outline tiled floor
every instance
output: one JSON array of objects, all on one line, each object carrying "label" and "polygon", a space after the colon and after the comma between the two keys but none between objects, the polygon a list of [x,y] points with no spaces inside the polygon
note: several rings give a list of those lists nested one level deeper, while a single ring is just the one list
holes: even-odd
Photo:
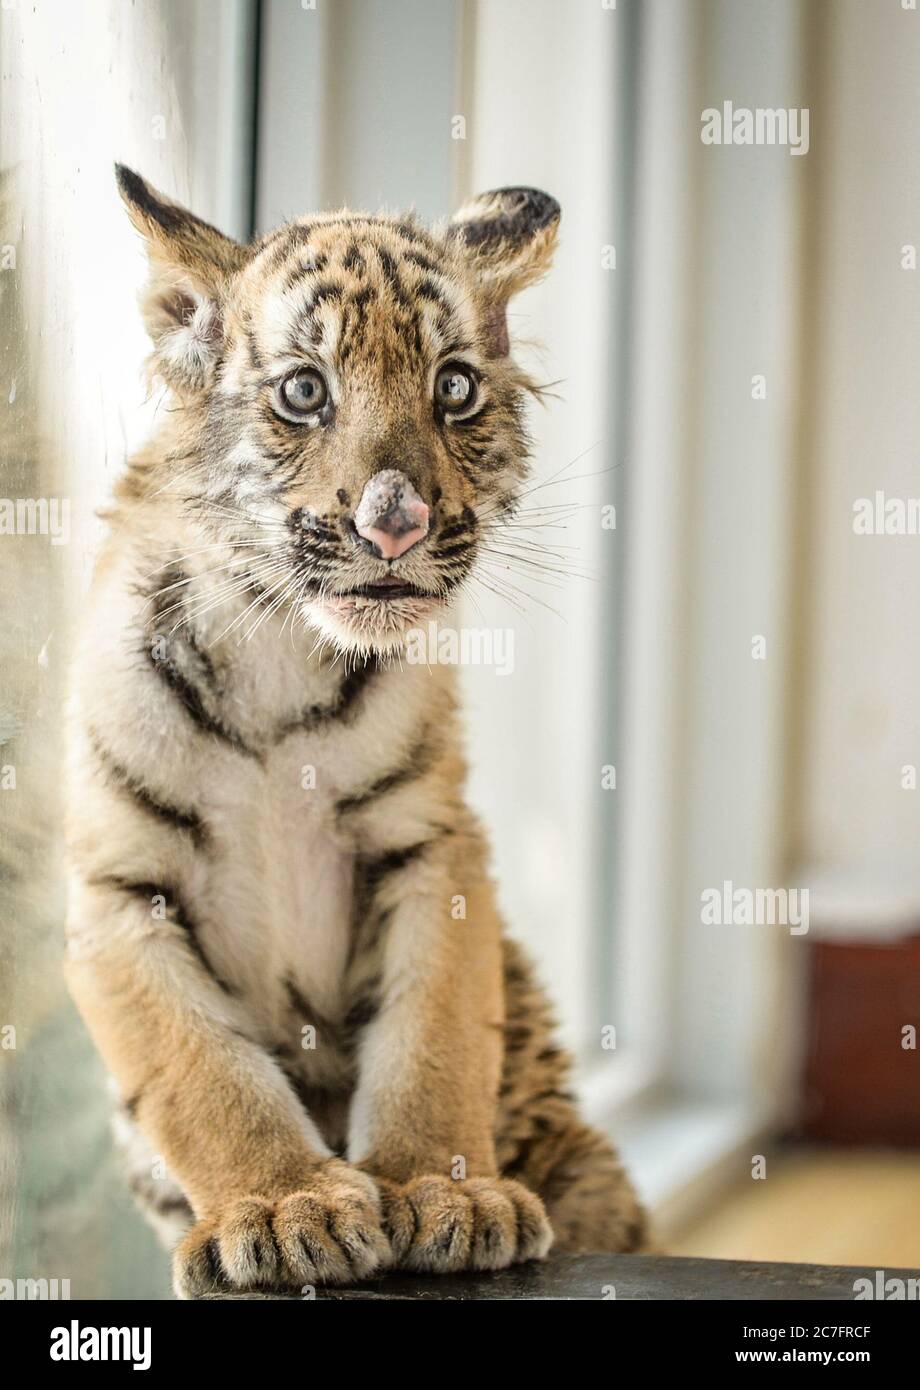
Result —
[{"label": "tiled floor", "polygon": [[727,1194],[717,1206],[703,1213],[675,1239],[667,1241],[667,1253],[725,1258],[873,1265],[884,1268],[920,1266],[920,1153],[907,1151],[866,1151],[790,1148],[768,1158],[766,1179],[751,1181]]}]

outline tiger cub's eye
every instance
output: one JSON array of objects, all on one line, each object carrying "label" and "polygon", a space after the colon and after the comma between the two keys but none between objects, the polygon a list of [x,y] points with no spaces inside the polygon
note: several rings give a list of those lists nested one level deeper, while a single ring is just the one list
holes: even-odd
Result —
[{"label": "tiger cub's eye", "polygon": [[279,393],[282,404],[294,415],[310,415],[321,409],[328,399],[328,391],[325,381],[320,373],[310,368],[300,368],[287,377],[281,384]]},{"label": "tiger cub's eye", "polygon": [[458,411],[466,409],[473,403],[476,393],[476,384],[473,375],[465,368],[456,364],[451,364],[441,368],[436,377],[434,391],[435,399],[438,405],[446,411]]}]

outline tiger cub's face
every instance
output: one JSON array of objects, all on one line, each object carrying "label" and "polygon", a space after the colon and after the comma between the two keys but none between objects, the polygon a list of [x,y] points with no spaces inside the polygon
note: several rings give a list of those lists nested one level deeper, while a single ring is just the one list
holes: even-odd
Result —
[{"label": "tiger cub's face", "polygon": [[430,233],[412,219],[335,214],[297,220],[249,247],[240,246],[155,192],[135,174],[120,168],[119,186],[134,224],[148,238],[153,272],[144,307],[154,346],[152,368],[172,389],[197,441],[175,486],[209,532],[232,543],[267,605],[292,606],[298,617],[345,648],[384,651],[400,644],[406,631],[435,613],[470,575],[484,537],[512,511],[528,457],[522,405],[530,383],[510,358],[505,309],[510,295],[538,277],[548,265],[560,215],[557,203],[532,189],[502,190],[474,201],[443,229]]}]

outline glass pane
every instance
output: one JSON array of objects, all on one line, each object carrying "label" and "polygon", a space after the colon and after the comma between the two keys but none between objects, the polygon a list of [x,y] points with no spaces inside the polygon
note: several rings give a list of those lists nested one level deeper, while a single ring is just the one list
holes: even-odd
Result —
[{"label": "glass pane", "polygon": [[[239,69],[240,42],[253,6],[196,4],[179,6],[46,3],[0,7],[0,596],[0,1277],[68,1281],[71,1298],[169,1297],[168,1260],[135,1208],[112,1152],[104,1070],[63,984],[62,781],[67,670],[99,528],[93,511],[105,498],[130,446],[126,420],[140,420],[145,388],[138,369],[147,349],[134,304],[142,264],[114,188],[112,160],[121,157],[179,196],[193,194],[204,215],[218,215],[217,183],[203,177],[200,190],[181,185],[191,146],[207,151],[217,138],[205,125],[226,118],[228,101],[243,103],[248,75]],[[225,207],[250,205],[225,157],[220,178]],[[241,122],[236,126],[236,168],[249,165],[250,147],[239,148]]]}]

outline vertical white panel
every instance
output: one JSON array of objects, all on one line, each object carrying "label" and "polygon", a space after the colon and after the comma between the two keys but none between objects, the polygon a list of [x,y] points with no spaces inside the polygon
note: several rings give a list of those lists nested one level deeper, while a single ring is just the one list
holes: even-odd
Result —
[{"label": "vertical white panel", "polygon": [[627,541],[620,849],[622,872],[616,906],[618,973],[624,988],[622,1030],[648,1076],[658,1077],[668,1064],[674,1025],[672,968],[677,924],[678,867],[685,827],[679,816],[685,740],[683,693],[686,681],[691,603],[688,587],[688,518],[692,496],[690,468],[693,385],[687,374],[692,362],[695,314],[699,67],[702,51],[698,7],[654,0],[643,7],[638,80],[639,163],[637,172],[633,262],[626,268],[633,284],[634,310],[628,350],[632,366],[628,438],[629,506],[621,522]]},{"label": "vertical white panel", "polygon": [[802,600],[808,615],[803,653],[806,705],[797,789],[802,797],[799,852],[805,863],[821,866],[836,882],[838,899],[857,887],[863,900],[862,928],[871,930],[875,912],[902,899],[914,921],[920,896],[920,792],[902,788],[902,766],[920,767],[920,657],[914,621],[920,562],[920,536],[853,534],[854,504],[860,498],[920,498],[920,392],[916,386],[920,355],[920,269],[904,269],[905,246],[920,252],[920,130],[916,117],[920,45],[920,13],[898,5],[870,6],[844,0],[822,12],[822,38],[830,80],[816,135],[822,190],[809,304],[816,352],[808,376],[814,473],[803,499],[808,559]]},{"label": "vertical white panel", "polygon": [[[789,673],[796,428],[800,385],[798,294],[800,207],[810,173],[807,154],[795,156],[788,145],[701,145],[701,108],[719,106],[726,95],[745,108],[798,108],[808,103],[800,62],[802,50],[801,8],[794,0],[774,0],[753,10],[717,0],[703,7],[705,62],[695,97],[682,112],[686,140],[694,143],[698,201],[694,258],[682,258],[682,271],[697,297],[694,334],[684,348],[685,440],[670,466],[689,480],[683,525],[687,559],[687,678],[673,690],[684,748],[676,789],[682,858],[677,860],[676,924],[679,940],[671,977],[674,1062],[671,1075],[688,1091],[760,1099],[772,1059],[789,1041],[791,1020],[775,1035],[778,964],[801,953],[804,939],[782,925],[701,922],[701,893],[729,882],[742,889],[793,888],[784,835],[784,751],[791,709]],[[763,377],[765,399],[754,379]]]},{"label": "vertical white panel", "polygon": [[[614,604],[596,581],[617,534],[600,530],[600,505],[611,498],[613,456],[609,398],[616,368],[611,343],[613,275],[602,263],[603,248],[617,241],[610,203],[615,142],[614,76],[623,17],[591,0],[559,6],[548,0],[507,0],[476,5],[471,109],[467,113],[470,192],[509,185],[535,185],[553,194],[564,208],[559,253],[546,281],[511,305],[510,326],[539,380],[557,382],[558,398],[533,411],[536,480],[562,474],[562,481],[530,495],[524,505],[572,501],[578,505],[564,530],[538,530],[534,540],[571,546],[574,563],[596,575],[594,580],[571,579],[558,588],[541,586],[523,570],[509,569],[504,577],[553,606],[557,614],[526,598],[524,614],[478,589],[465,621],[512,628],[515,645],[514,673],[503,679],[486,670],[467,671],[474,798],[494,836],[499,890],[512,930],[534,947],[561,1009],[566,1038],[583,1057],[597,1050],[591,971],[595,917],[593,831],[602,809],[601,764],[615,761],[606,739],[606,695],[601,691],[602,635]],[[545,351],[527,352],[528,338],[545,343]]]},{"label": "vertical white panel", "polygon": [[[678,7],[653,0],[642,10],[633,362],[628,533],[627,622],[620,968],[627,987],[627,1016],[646,1073],[687,1094],[760,1103],[767,1094],[771,1049],[785,1052],[793,1029],[790,1010],[782,1039],[773,1035],[780,962],[795,947],[781,927],[701,924],[701,892],[730,880],[740,888],[791,886],[783,831],[785,752],[790,720],[791,569],[796,428],[799,401],[798,313],[799,217],[808,156],[793,156],[786,147],[702,145],[702,112],[730,96],[738,107],[802,106],[800,7],[792,0],[775,0],[755,8],[706,2]],[[765,636],[767,660],[754,660],[752,642]],[[766,400],[754,399],[752,378],[766,379]]]},{"label": "vertical white panel", "polygon": [[457,0],[400,0],[395,4],[380,4],[373,0],[340,0],[306,9],[291,0],[269,0],[264,4],[259,109],[259,159],[257,224],[264,231],[286,217],[347,205],[365,210],[416,208],[425,219],[443,217],[450,209],[455,151],[450,126],[459,25]]},{"label": "vertical white panel", "polygon": [[175,84],[183,118],[189,189],[193,192],[197,211],[229,234],[247,240],[251,231],[257,43],[259,5],[254,0],[163,0],[162,13],[168,51],[168,72]]},{"label": "vertical white panel", "polygon": [[307,9],[293,0],[263,0],[260,9],[260,67],[257,106],[258,152],[256,182],[256,230],[263,233],[288,218],[324,207],[329,135],[329,104],[332,84],[341,77],[332,66],[330,43],[330,7],[324,3]]}]

